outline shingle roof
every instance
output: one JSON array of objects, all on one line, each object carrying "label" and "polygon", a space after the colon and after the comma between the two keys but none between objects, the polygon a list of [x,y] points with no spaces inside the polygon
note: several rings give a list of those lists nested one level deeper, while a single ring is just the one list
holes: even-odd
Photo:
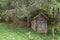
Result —
[{"label": "shingle roof", "polygon": [[45,17],[47,20],[48,18],[45,14],[41,13],[39,14],[32,19],[34,19],[41,15]]}]

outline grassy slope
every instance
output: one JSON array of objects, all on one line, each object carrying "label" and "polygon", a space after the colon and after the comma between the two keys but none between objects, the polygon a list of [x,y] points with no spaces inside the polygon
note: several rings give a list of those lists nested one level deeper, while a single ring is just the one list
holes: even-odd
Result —
[{"label": "grassy slope", "polygon": [[[28,30],[23,28],[11,26],[7,24],[1,23],[0,24],[0,40],[52,40],[52,39],[51,35],[48,35],[44,36],[43,34],[37,33],[32,30]],[[57,40],[60,40],[60,36],[56,36],[57,38]]]}]

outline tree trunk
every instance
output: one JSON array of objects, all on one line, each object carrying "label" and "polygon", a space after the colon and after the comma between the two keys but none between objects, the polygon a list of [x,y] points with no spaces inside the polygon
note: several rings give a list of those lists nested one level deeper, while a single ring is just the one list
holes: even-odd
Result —
[{"label": "tree trunk", "polygon": [[31,17],[27,16],[27,27],[28,29],[30,25],[29,21],[30,23],[30,18]]},{"label": "tree trunk", "polygon": [[53,26],[52,29],[52,35],[53,39],[51,40],[55,40],[54,28]]}]

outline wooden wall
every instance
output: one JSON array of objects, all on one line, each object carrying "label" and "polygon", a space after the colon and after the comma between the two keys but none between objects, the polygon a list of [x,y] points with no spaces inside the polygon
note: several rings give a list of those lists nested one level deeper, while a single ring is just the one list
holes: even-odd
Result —
[{"label": "wooden wall", "polygon": [[41,32],[42,33],[47,32],[47,20],[43,17],[45,16],[40,15],[34,19],[31,23],[31,26],[34,31]]}]

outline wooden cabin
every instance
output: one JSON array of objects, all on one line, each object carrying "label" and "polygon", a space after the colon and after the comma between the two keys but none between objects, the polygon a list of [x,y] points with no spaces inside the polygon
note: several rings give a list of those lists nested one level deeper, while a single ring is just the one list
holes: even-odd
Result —
[{"label": "wooden cabin", "polygon": [[48,18],[45,14],[41,13],[39,14],[33,18],[32,23],[31,21],[31,26],[33,30],[41,33],[47,33],[47,22]]}]

